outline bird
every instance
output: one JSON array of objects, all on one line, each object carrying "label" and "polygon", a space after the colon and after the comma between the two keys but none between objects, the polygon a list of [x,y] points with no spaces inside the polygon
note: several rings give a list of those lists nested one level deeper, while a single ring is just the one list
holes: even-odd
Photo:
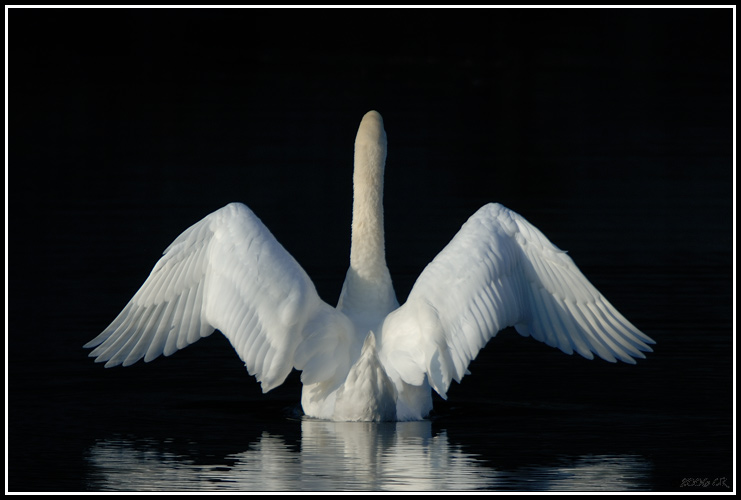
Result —
[{"label": "bird", "polygon": [[522,216],[498,203],[488,203],[475,212],[419,275],[403,305],[398,302],[385,256],[383,189],[388,142],[381,114],[373,109],[363,116],[355,138],[350,262],[336,307],[321,299],[309,275],[246,204],[235,202],[220,208],[185,230],[166,248],[146,280],[111,324],[83,348],[95,348],[88,354],[107,368],[168,356],[219,329],[266,393],[281,384],[294,369],[301,371],[301,407],[305,417],[337,421],[413,421],[428,418],[433,407],[432,390],[445,399],[452,381],[460,383],[473,359],[499,331],[512,326],[519,333],[571,354],[635,364],[656,343],[617,311],[580,271],[572,259]]}]

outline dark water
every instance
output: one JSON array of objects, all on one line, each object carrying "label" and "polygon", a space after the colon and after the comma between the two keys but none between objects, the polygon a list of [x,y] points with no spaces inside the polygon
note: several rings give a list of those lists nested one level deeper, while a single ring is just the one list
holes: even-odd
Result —
[{"label": "dark water", "polygon": [[[295,12],[256,11],[10,10],[7,377],[7,491],[485,490],[648,491],[735,491],[733,464],[734,289],[731,10],[463,11],[342,11],[341,22],[331,21],[321,12],[303,11],[301,28],[287,21]],[[352,143],[361,116],[371,108],[383,113],[389,138],[385,199],[388,261],[401,302],[423,268],[479,206],[496,200],[523,214],[574,259],[594,285],[636,325],[657,341],[655,352],[633,367],[572,357],[506,330],[490,342],[470,367],[471,375],[450,389],[447,402],[436,397],[433,417],[425,422],[392,424],[330,423],[300,417],[298,373],[266,396],[219,333],[167,358],[109,371],[89,360],[81,346],[107,326],[143,282],[163,249],[187,226],[232,200],[246,202],[313,277],[323,299],[337,301],[349,255]]]}]

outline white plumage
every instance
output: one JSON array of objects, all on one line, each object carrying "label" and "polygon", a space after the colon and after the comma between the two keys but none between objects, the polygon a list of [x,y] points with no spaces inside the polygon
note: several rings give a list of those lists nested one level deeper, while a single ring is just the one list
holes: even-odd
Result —
[{"label": "white plumage", "polygon": [[228,338],[250,374],[258,378],[264,393],[281,384],[293,368],[302,371],[302,407],[307,416],[336,420],[420,420],[432,409],[431,388],[444,398],[452,380],[461,381],[469,364],[488,341],[507,326],[572,355],[574,351],[592,360],[594,353],[608,361],[634,363],[655,342],[630,323],[589,283],[570,258],[521,216],[494,202],[479,209],[419,276],[405,304],[399,307],[385,260],[383,221],[383,173],[386,155],[386,137],[381,116],[373,110],[364,116],[356,136],[351,262],[337,307],[328,306],[318,295],[311,279],[248,207],[232,202],[187,229],[168,247],[141,288],[109,327],[84,347],[96,347],[90,354],[108,367],[167,356],[218,329]]}]

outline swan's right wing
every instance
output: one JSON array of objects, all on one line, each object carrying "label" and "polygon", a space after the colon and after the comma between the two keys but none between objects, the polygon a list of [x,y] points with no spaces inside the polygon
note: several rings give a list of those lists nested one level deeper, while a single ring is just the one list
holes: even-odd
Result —
[{"label": "swan's right wing", "polygon": [[163,354],[167,356],[218,329],[228,338],[251,374],[256,376],[265,392],[281,384],[294,367],[302,371],[303,381],[315,382],[343,376],[348,367],[352,326],[344,315],[322,301],[308,275],[248,207],[242,204],[232,203],[209,215],[182,233],[166,250],[143,285],[111,325],[84,347],[97,347],[89,354],[108,367],[122,364],[126,367],[142,358],[147,362]]},{"label": "swan's right wing", "polygon": [[652,351],[648,344],[653,342],[618,312],[584,276],[570,258],[520,215],[498,204],[489,204],[477,211],[420,275],[405,304],[388,316],[383,324],[381,357],[391,375],[413,385],[420,385],[426,376],[432,387],[444,398],[452,378],[459,382],[467,372],[467,367],[485,344],[503,328],[514,325],[520,334],[534,338],[569,354],[575,351],[590,359],[596,354],[608,361],[635,363],[634,358],[644,358],[642,351]]}]

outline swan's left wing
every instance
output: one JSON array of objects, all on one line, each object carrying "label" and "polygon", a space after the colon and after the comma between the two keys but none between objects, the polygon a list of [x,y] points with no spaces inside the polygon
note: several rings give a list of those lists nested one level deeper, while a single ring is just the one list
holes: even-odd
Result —
[{"label": "swan's left wing", "polygon": [[168,356],[219,329],[229,340],[249,371],[261,383],[264,393],[281,384],[293,368],[302,370],[302,381],[312,383],[337,378],[342,379],[349,368],[349,355],[352,325],[344,315],[321,300],[308,275],[249,208],[239,203],[232,203],[209,215],[182,233],[166,250],[143,285],[109,327],[84,347],[97,347],[89,354],[109,366],[130,365],[142,358],[147,362],[163,354]]},{"label": "swan's left wing", "polygon": [[574,351],[591,360],[594,352],[609,362],[622,361],[635,364],[634,358],[645,358],[641,351],[652,351],[647,343],[655,343],[623,317],[582,274],[571,259],[521,216],[498,204],[490,204],[483,207],[470,218],[453,239],[422,272],[404,305],[389,315],[383,323],[380,356],[391,375],[413,385],[420,385],[426,376],[432,387],[444,398],[452,378],[460,382],[470,362],[484,345],[503,328],[513,325],[522,336],[530,336],[571,355]]}]

